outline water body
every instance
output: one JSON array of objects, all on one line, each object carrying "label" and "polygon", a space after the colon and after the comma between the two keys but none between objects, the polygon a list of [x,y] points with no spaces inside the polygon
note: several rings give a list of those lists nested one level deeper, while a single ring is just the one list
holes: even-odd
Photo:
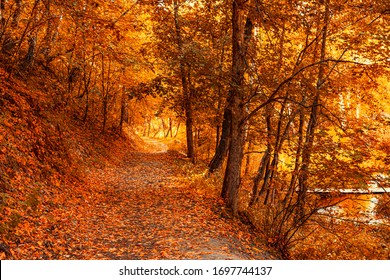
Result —
[{"label": "water body", "polygon": [[386,219],[378,214],[378,206],[383,196],[387,195],[386,193],[378,194],[346,194],[340,193],[337,195],[331,195],[323,196],[320,200],[322,205],[331,205],[328,207],[321,208],[318,212],[322,214],[326,214],[331,215],[337,217],[351,219],[359,221],[366,222],[371,224],[384,223],[389,224],[389,219]]}]

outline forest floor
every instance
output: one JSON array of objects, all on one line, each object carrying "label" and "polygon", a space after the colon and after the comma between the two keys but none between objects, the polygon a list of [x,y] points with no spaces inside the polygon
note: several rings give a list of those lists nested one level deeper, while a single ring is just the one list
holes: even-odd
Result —
[{"label": "forest floor", "polygon": [[58,194],[47,194],[49,201],[42,201],[34,212],[40,212],[35,217],[33,212],[30,219],[25,218],[17,227],[16,234],[20,234],[20,239],[10,246],[10,253],[14,259],[268,259],[273,258],[251,232],[251,228],[231,216],[216,192],[209,189],[197,179],[201,175],[193,173],[194,167],[183,155],[176,151],[168,151],[166,145],[155,140],[146,140],[142,151],[122,151],[116,159],[98,167],[86,168],[82,186],[64,185]]},{"label": "forest floor", "polygon": [[168,151],[166,145],[150,139],[142,152],[136,151],[130,152],[125,155],[124,160],[120,165],[114,165],[92,172],[85,182],[91,182],[96,193],[90,195],[96,198],[87,202],[90,206],[85,205],[84,212],[78,212],[79,218],[70,224],[72,236],[67,237],[73,240],[67,244],[74,244],[66,257],[80,259],[258,259],[271,258],[259,246],[248,232],[248,228],[237,220],[227,217],[222,213],[223,203],[216,197],[203,192],[196,186],[190,184],[185,171],[179,167],[189,163],[178,152]]},{"label": "forest floor", "polygon": [[92,187],[89,199],[85,199],[85,205],[79,205],[81,211],[76,211],[75,218],[67,222],[68,227],[61,230],[73,233],[67,236],[67,244],[71,245],[68,254],[62,256],[71,259],[261,259],[271,257],[262,251],[248,232],[247,226],[229,217],[223,217],[223,204],[217,197],[213,197],[191,185],[185,173],[179,166],[188,163],[178,152],[168,151],[166,145],[150,139],[144,152],[128,152],[121,164],[109,166],[93,171],[85,181],[91,183]]}]

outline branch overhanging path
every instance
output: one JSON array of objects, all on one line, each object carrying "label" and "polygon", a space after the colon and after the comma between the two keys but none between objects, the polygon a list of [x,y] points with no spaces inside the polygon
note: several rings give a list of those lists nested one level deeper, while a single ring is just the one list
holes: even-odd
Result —
[{"label": "branch overhanging path", "polygon": [[187,161],[176,152],[168,151],[165,145],[154,140],[149,140],[147,144],[148,152],[129,152],[120,166],[110,166],[93,173],[86,181],[91,184],[91,196],[77,214],[79,218],[69,224],[65,231],[70,232],[67,242],[71,248],[67,257],[73,259],[262,259],[271,257],[263,251],[254,242],[254,237],[250,235],[244,225],[237,221],[221,216],[221,208],[224,204],[218,197],[199,192],[194,186],[190,186],[183,173],[178,167]]}]

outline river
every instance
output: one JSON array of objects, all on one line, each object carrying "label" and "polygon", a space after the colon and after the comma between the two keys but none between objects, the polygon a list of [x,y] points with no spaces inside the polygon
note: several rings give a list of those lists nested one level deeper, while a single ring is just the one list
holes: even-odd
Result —
[{"label": "river", "polygon": [[318,212],[322,214],[326,214],[342,218],[346,218],[370,223],[371,224],[381,223],[385,223],[389,224],[389,217],[384,215],[379,211],[379,207],[381,200],[388,199],[388,194],[384,193],[382,194],[339,194],[335,196],[324,196],[320,199],[321,205],[325,205]]}]

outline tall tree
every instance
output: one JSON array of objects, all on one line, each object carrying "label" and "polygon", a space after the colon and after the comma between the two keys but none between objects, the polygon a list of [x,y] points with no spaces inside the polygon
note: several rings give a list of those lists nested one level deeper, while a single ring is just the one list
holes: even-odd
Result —
[{"label": "tall tree", "polygon": [[329,21],[330,19],[330,13],[329,0],[324,0],[324,9],[325,7],[323,25],[321,33],[321,46],[320,61],[314,96],[311,106],[311,111],[309,121],[306,130],[306,135],[302,152],[302,158],[301,169],[299,174],[298,207],[301,216],[304,215],[304,207],[307,193],[308,189],[308,174],[315,135],[315,131],[317,126],[321,93],[323,92],[323,87],[325,83],[325,62]]},{"label": "tall tree", "polygon": [[221,195],[225,200],[228,206],[232,208],[234,215],[238,214],[238,192],[241,178],[241,169],[245,139],[243,117],[245,113],[244,99],[246,94],[245,89],[245,73],[247,69],[247,54],[248,46],[252,37],[253,24],[248,14],[248,1],[241,0],[239,1],[233,1],[232,14],[232,61],[231,88],[229,93],[227,110],[231,111],[230,136],[227,164],[224,178],[222,191]]},{"label": "tall tree", "polygon": [[181,79],[182,89],[184,100],[184,105],[186,125],[187,152],[187,156],[191,159],[192,162],[195,162],[194,144],[193,125],[192,97],[193,95],[190,84],[191,80],[190,79],[190,68],[186,64],[184,60],[184,55],[182,34],[180,22],[179,11],[179,5],[177,0],[173,0],[174,10],[174,15],[176,38],[176,42],[178,50],[180,69],[180,73]]}]

